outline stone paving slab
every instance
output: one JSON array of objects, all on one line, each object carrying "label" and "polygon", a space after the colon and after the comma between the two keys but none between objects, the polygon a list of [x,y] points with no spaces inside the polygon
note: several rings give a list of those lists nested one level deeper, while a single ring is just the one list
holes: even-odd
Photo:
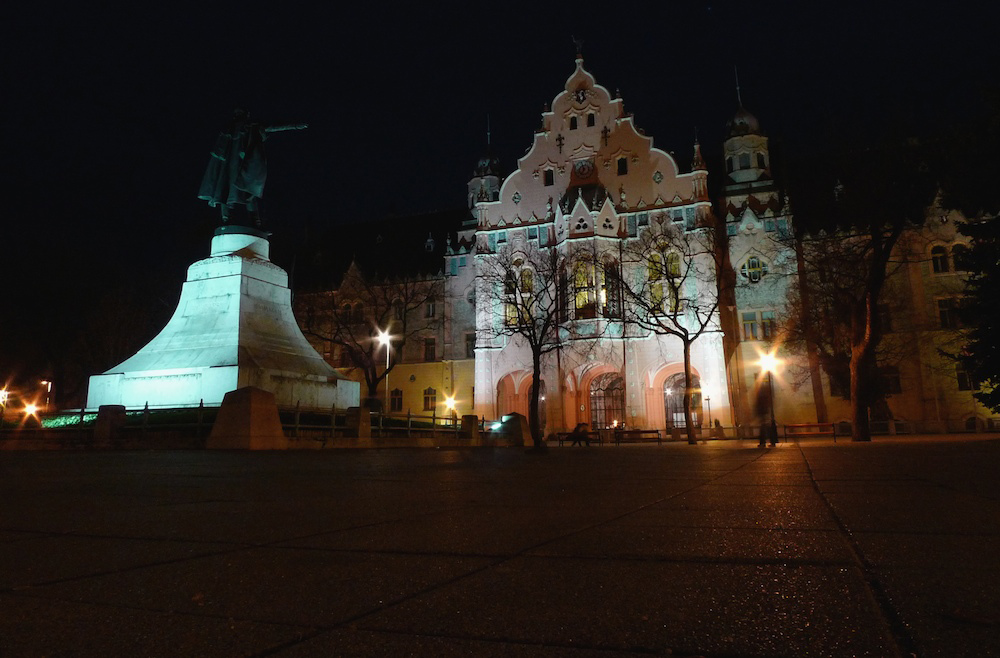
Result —
[{"label": "stone paving slab", "polygon": [[773,565],[746,565],[532,558],[514,559],[358,622],[361,629],[440,634],[595,648],[612,648],[641,652],[754,656],[789,655],[838,655],[881,656],[892,655],[892,644],[884,628],[870,620],[878,615],[857,570],[841,567],[785,567]]},{"label": "stone paving slab", "polygon": [[761,449],[749,442],[553,449],[542,457],[519,450],[383,450],[295,453],[181,452],[2,453],[0,462],[0,655],[538,655],[547,656],[665,654],[677,656],[1000,656],[1000,508],[1000,442],[981,437],[909,438],[862,443],[813,441]]},{"label": "stone paving slab", "polygon": [[307,626],[336,625],[406,598],[422,590],[470,573],[489,564],[485,559],[395,554],[361,553],[261,547],[117,573],[112,577],[82,579],[32,588],[32,595],[67,601],[110,604],[185,614],[199,614],[252,621]]},{"label": "stone paving slab", "polygon": [[776,530],[768,528],[712,528],[665,526],[647,524],[639,525],[618,522],[573,534],[528,552],[532,555],[559,557],[652,558],[675,561],[810,563],[839,564],[845,566],[854,566],[854,555],[840,534],[834,530]]},{"label": "stone paving slab", "polygon": [[311,629],[201,615],[185,615],[170,611],[154,611],[125,607],[53,600],[29,596],[0,593],[0,656],[146,656],[150,657],[251,655],[265,648],[295,643],[308,636]]}]

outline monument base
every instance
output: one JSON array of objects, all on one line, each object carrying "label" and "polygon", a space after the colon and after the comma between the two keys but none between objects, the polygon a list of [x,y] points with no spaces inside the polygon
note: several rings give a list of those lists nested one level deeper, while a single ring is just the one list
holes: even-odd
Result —
[{"label": "monument base", "polygon": [[288,449],[290,443],[283,433],[274,394],[257,388],[245,387],[226,394],[206,444],[207,449],[272,450],[281,450]]},{"label": "monument base", "polygon": [[191,265],[174,315],[158,335],[131,358],[104,373],[90,378],[87,408],[118,404],[129,408],[218,406],[228,392],[248,386],[273,392],[279,405],[307,409],[345,409],[359,404],[360,385],[340,375],[316,352],[301,332],[293,314],[287,273],[269,261],[269,244],[264,233],[245,227],[231,226],[217,232],[212,241],[211,256]]}]

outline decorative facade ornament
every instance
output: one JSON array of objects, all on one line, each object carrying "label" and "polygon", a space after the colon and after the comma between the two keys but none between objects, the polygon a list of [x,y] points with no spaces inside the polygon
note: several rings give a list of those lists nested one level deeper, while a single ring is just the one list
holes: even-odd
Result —
[{"label": "decorative facade ornament", "polygon": [[515,192],[512,197],[512,201],[516,204],[519,204],[522,198],[522,197],[519,191],[515,191]]},{"label": "decorative facade ornament", "polygon": [[654,183],[658,184],[662,182],[664,178],[663,173],[658,170],[656,171],[655,171],[652,177]]}]

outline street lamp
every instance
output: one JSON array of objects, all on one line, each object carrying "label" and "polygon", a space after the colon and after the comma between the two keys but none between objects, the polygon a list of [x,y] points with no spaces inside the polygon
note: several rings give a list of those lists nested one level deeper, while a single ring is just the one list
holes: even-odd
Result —
[{"label": "street lamp", "polygon": [[673,392],[671,388],[667,388],[665,391],[666,399],[667,428],[668,429],[673,429],[673,410],[671,402],[671,396]]},{"label": "street lamp", "polygon": [[707,406],[708,410],[709,432],[711,433],[713,425],[712,420],[710,400],[710,396],[706,396],[705,399]]},{"label": "street lamp", "polygon": [[388,331],[379,330],[377,339],[380,344],[385,347],[386,356],[385,375],[385,383],[386,387],[385,391],[385,403],[386,407],[382,413],[387,414],[390,409],[390,395],[388,374],[390,353],[390,341],[391,337]]},{"label": "street lamp", "polygon": [[4,389],[0,389],[0,432],[2,432],[3,428],[4,417],[9,397],[9,393],[6,388],[2,388]]},{"label": "street lamp", "polygon": [[[768,380],[770,415],[770,442],[773,447],[777,444],[777,429],[775,417],[774,402],[773,377],[779,362],[772,352],[760,355],[758,364],[761,369],[762,374],[766,373]],[[766,440],[762,432],[759,444],[762,447],[766,445]]]}]

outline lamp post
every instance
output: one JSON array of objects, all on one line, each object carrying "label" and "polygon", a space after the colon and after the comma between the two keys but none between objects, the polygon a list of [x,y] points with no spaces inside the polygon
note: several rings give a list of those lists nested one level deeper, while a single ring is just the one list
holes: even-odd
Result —
[{"label": "lamp post", "polygon": [[3,425],[5,412],[9,396],[9,393],[6,388],[2,388],[4,389],[0,389],[0,434],[3,430]]},{"label": "lamp post", "polygon": [[708,411],[709,431],[711,435],[713,425],[712,420],[710,400],[710,396],[706,396],[705,399],[707,406]]},{"label": "lamp post", "polygon": [[[773,376],[778,364],[778,360],[773,353],[768,353],[760,355],[759,364],[762,374],[766,373],[768,381],[770,416],[770,444],[775,447],[777,443],[777,429],[775,417],[774,404]],[[762,447],[766,445],[764,434],[762,432],[759,444]]]},{"label": "lamp post", "polygon": [[385,347],[386,356],[385,375],[385,408],[383,411],[383,415],[387,415],[390,410],[390,393],[388,376],[390,352],[390,341],[391,337],[388,331],[379,330],[377,339],[380,344]]},{"label": "lamp post", "polygon": [[673,429],[673,412],[671,400],[671,396],[673,392],[671,388],[667,388],[665,391],[666,397],[666,408],[667,422],[666,427],[669,431]]}]

